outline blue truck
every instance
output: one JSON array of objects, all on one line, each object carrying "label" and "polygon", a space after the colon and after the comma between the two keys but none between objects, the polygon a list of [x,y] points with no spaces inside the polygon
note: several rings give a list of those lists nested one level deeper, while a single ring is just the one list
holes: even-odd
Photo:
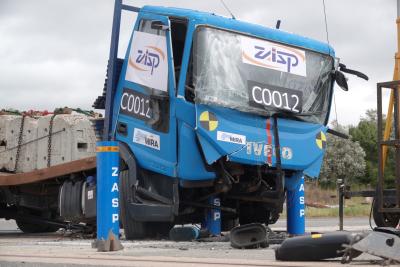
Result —
[{"label": "blue truck", "polygon": [[[342,72],[355,73],[338,62],[332,47],[327,44],[280,30],[208,13],[185,9],[155,6],[133,7],[116,0],[106,81],[102,95],[97,98],[92,107],[105,110],[104,124],[101,128],[104,140],[118,140],[120,148],[120,200],[122,224],[127,240],[166,234],[174,224],[202,223],[207,211],[218,208],[221,212],[221,230],[229,230],[237,225],[257,222],[271,225],[277,221],[283,209],[287,189],[299,183],[304,175],[313,178],[318,178],[325,150],[327,127],[335,81],[342,89],[347,90],[346,78]],[[51,231],[63,225],[53,220],[93,222],[93,191],[95,187],[95,160],[64,166],[63,172],[51,170],[19,177],[24,183],[0,181],[0,207],[0,217],[17,218],[27,232]],[[137,12],[137,17],[124,59],[118,57],[120,20],[122,10]],[[29,188],[29,197],[17,188]],[[47,219],[39,223],[44,227],[35,227],[39,219]],[[35,212],[21,213],[21,210],[27,210]]]},{"label": "blue truck", "polygon": [[[120,179],[122,224],[127,238],[139,238],[169,230],[173,224],[203,222],[205,210],[215,208],[215,203],[209,203],[210,197],[218,197],[223,230],[228,230],[237,225],[258,222],[268,224],[274,224],[282,211],[287,185],[298,183],[303,175],[318,178],[326,146],[327,125],[335,81],[347,91],[347,84],[333,50],[328,44],[286,32],[208,13],[179,8],[152,6],[135,8],[116,1],[108,74],[103,95],[96,100],[94,108],[105,108],[104,140],[119,140],[121,155],[121,172]],[[139,13],[124,60],[117,58],[120,13],[125,9]]]}]

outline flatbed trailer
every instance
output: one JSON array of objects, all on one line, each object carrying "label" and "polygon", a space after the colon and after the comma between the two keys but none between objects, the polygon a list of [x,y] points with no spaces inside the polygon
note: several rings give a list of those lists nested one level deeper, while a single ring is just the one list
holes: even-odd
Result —
[{"label": "flatbed trailer", "polygon": [[58,177],[72,174],[95,169],[96,167],[96,157],[90,157],[78,160],[77,160],[54,166],[25,173],[16,173],[0,172],[0,186],[14,186],[27,184],[40,182],[51,179],[54,179]]}]

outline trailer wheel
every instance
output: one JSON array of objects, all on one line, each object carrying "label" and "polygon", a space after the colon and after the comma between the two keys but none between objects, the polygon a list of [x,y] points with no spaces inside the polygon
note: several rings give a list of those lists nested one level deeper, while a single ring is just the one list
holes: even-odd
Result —
[{"label": "trailer wheel", "polygon": [[41,224],[37,224],[26,222],[27,221],[16,220],[16,223],[18,227],[22,232],[27,233],[45,233],[56,232],[59,228],[59,227],[51,225]]},{"label": "trailer wheel", "polygon": [[[373,204],[373,217],[375,224],[379,227],[395,227],[398,225],[400,218],[400,214],[396,213],[385,213],[379,212],[379,206],[378,201],[374,200],[372,206]],[[383,206],[388,208],[394,206],[394,204],[392,204],[385,202]]]},{"label": "trailer wheel", "polygon": [[127,210],[127,206],[126,203],[129,203],[130,199],[133,199],[133,194],[132,189],[129,188],[129,170],[124,170],[120,172],[120,210],[122,223],[124,230],[126,239],[130,240],[133,239],[143,239],[146,235],[146,227],[144,222],[140,222],[136,221],[129,217]]}]

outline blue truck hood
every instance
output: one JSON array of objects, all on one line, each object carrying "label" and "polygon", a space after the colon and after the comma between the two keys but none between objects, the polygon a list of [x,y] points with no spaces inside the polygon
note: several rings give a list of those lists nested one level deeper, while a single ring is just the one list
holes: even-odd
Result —
[{"label": "blue truck hood", "polygon": [[[196,107],[196,132],[205,157],[208,164],[211,164],[220,158],[226,155],[227,160],[244,164],[253,165],[262,165],[266,164],[272,167],[276,166],[276,157],[274,131],[274,123],[272,118],[267,118],[226,108],[214,107],[198,104]],[[326,145],[326,138],[325,134],[327,129],[324,125],[278,118],[277,121],[281,154],[282,169],[289,170],[303,171],[307,175],[314,178],[318,177],[322,163]]]}]

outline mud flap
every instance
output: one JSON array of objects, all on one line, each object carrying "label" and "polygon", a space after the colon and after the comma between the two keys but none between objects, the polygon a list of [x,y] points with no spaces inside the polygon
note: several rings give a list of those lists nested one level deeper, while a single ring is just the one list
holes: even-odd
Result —
[{"label": "mud flap", "polygon": [[235,248],[246,249],[250,249],[254,248],[263,247],[263,248],[268,247],[267,232],[265,228],[262,224],[256,223],[247,224],[236,227],[231,230],[230,235],[231,246]]},{"label": "mud flap", "polygon": [[353,237],[351,233],[343,231],[323,234],[314,234],[307,236],[303,236],[293,237],[285,240],[279,248],[275,250],[275,254],[276,260],[287,261],[316,261],[340,257],[344,256],[344,249],[343,244],[348,245],[352,243]]}]

